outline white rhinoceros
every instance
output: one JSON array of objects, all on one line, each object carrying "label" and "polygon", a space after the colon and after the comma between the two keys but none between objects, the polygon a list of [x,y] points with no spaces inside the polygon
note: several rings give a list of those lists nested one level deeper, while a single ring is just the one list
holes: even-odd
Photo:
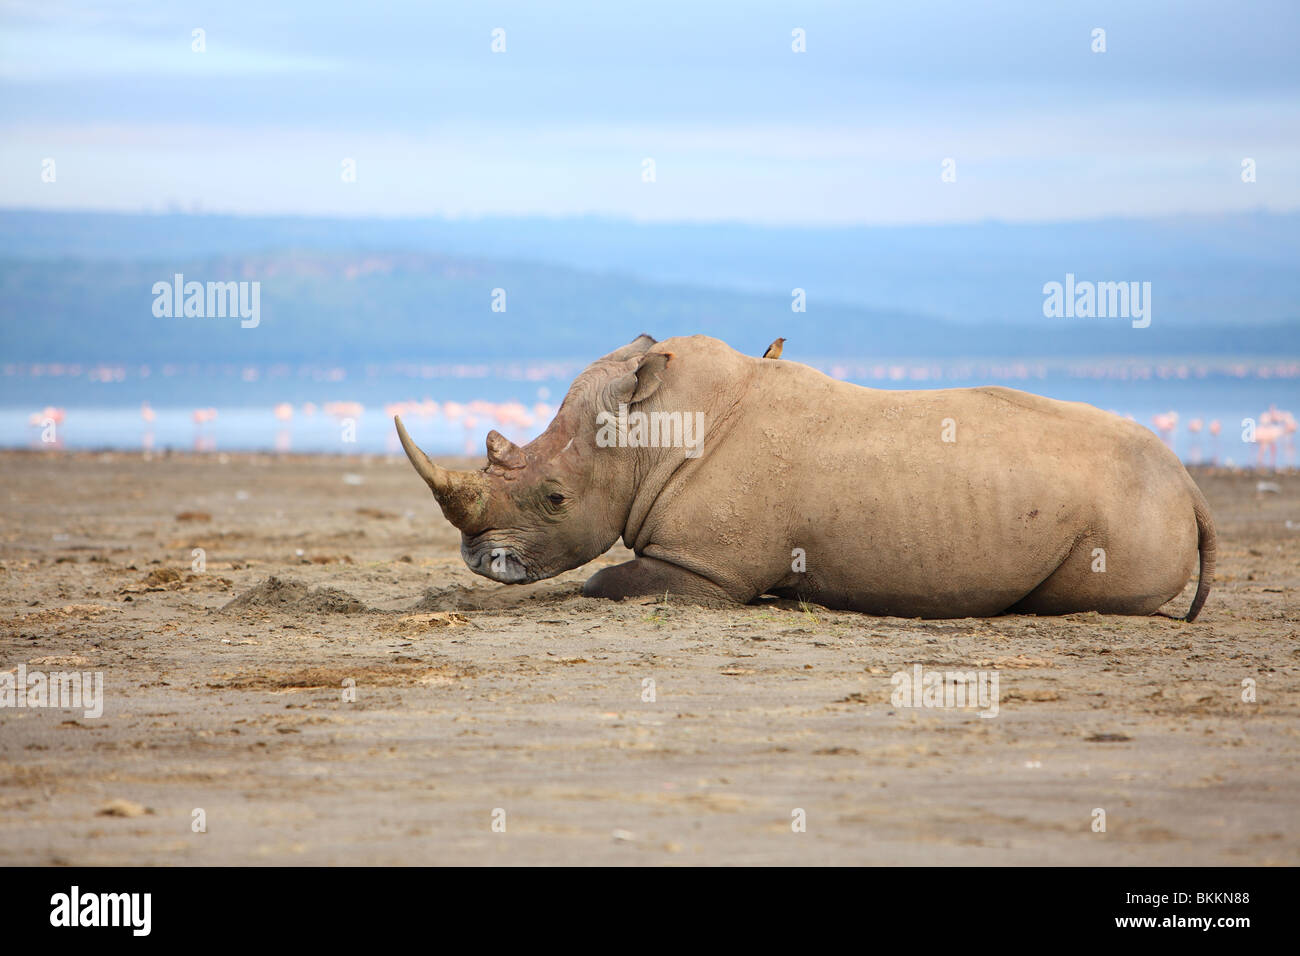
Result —
[{"label": "white rhinoceros", "polygon": [[749,357],[708,336],[675,338],[660,342],[644,335],[581,372],[547,431],[523,448],[494,431],[487,436],[488,465],[480,472],[449,471],[431,462],[396,422],[405,453],[433,491],[446,518],[462,532],[462,556],[473,571],[503,583],[533,582],[579,566],[603,554],[620,536],[637,558],[597,572],[583,587],[584,594],[613,598],[670,594],[707,603],[746,603],[765,593],[882,615],[934,617],[988,616],[1005,612],[1150,614],[1180,593],[1200,562],[1200,582],[1186,619],[1193,620],[1206,600],[1213,577],[1216,532],[1204,497],[1174,454],[1144,427],[1084,404],[1056,401],[1001,387],[911,391],[877,390],[840,382],[797,362]]}]

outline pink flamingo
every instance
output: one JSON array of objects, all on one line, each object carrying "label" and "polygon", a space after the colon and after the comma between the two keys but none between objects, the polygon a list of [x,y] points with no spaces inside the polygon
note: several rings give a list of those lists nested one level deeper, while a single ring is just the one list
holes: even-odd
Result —
[{"label": "pink flamingo", "polygon": [[1256,431],[1257,455],[1257,465],[1263,467],[1271,456],[1273,468],[1277,469],[1278,459],[1277,441],[1282,435],[1281,429],[1276,426],[1269,425],[1267,426],[1259,426]]},{"label": "pink flamingo", "polygon": [[66,417],[64,409],[47,405],[41,412],[32,414],[29,418],[29,425],[42,429],[41,442],[59,449],[63,448],[61,426]]},{"label": "pink flamingo", "polygon": [[153,422],[155,421],[156,414],[147,401],[141,403],[141,417],[146,426],[145,432],[142,436],[141,441],[142,448],[147,452],[153,448],[154,444]]},{"label": "pink flamingo", "polygon": [[1169,447],[1173,448],[1173,434],[1177,426],[1179,416],[1177,412],[1172,410],[1166,413],[1159,413],[1153,416],[1152,420],[1157,431],[1161,433],[1162,438]]},{"label": "pink flamingo", "polygon": [[1215,419],[1210,421],[1207,429],[1212,437],[1212,446],[1211,459],[1212,463],[1217,464],[1219,459],[1219,443],[1218,439],[1222,429],[1222,426],[1219,420]]},{"label": "pink flamingo", "polygon": [[1275,414],[1275,418],[1280,422],[1284,432],[1283,440],[1287,461],[1293,461],[1295,449],[1295,435],[1297,431],[1297,422],[1293,414],[1289,411],[1280,411]]},{"label": "pink flamingo", "polygon": [[29,418],[29,425],[36,427],[40,427],[44,425],[47,420],[53,422],[56,426],[61,425],[64,421],[66,416],[65,409],[58,407],[46,406],[41,412],[33,413]]},{"label": "pink flamingo", "polygon": [[214,451],[216,447],[215,437],[202,434],[203,426],[216,420],[218,416],[217,409],[209,407],[194,410],[192,414],[192,420],[195,426],[193,445],[194,451],[199,452]]},{"label": "pink flamingo", "polygon": [[1189,453],[1191,461],[1196,464],[1200,464],[1202,457],[1202,451],[1199,441],[1199,436],[1202,430],[1204,424],[1201,418],[1194,418],[1187,423],[1188,432],[1193,436],[1193,442]]},{"label": "pink flamingo", "polygon": [[360,418],[365,410],[361,403],[353,401],[337,401],[326,403],[323,407],[324,412],[332,417],[345,418]]},{"label": "pink flamingo", "polygon": [[1276,406],[1271,406],[1267,410],[1260,414],[1254,430],[1254,440],[1257,447],[1256,463],[1257,467],[1263,467],[1267,459],[1271,456],[1276,469],[1278,454],[1277,443],[1284,433],[1283,419],[1277,412]]}]

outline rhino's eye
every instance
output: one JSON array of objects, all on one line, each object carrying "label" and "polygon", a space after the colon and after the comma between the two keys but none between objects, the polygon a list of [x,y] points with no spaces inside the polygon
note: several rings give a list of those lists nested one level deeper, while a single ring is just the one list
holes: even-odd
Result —
[{"label": "rhino's eye", "polygon": [[547,496],[550,503],[557,507],[563,505],[566,499],[565,499],[564,495],[557,493],[552,493]]}]

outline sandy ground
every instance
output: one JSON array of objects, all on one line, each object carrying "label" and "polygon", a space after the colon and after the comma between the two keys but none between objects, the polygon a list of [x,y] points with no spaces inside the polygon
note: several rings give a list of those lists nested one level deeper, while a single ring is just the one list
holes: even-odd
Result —
[{"label": "sandy ground", "polygon": [[[1086,615],[927,622],[842,613],[785,602],[720,611],[660,602],[614,604],[581,598],[577,590],[594,565],[533,586],[505,587],[471,575],[458,557],[458,539],[404,459],[34,453],[0,453],[0,670],[102,672],[104,716],[57,708],[0,708],[0,863],[7,864],[1066,864],[1300,864],[1300,474],[1266,476],[1280,491],[1259,492],[1254,474],[1197,472],[1220,526],[1219,583],[1198,623]],[[982,719],[974,709],[893,707],[890,676],[917,663],[939,670],[997,670],[1001,697],[998,716]],[[1242,701],[1245,678],[1256,680],[1256,702]],[[626,559],[620,546],[601,562]]]}]

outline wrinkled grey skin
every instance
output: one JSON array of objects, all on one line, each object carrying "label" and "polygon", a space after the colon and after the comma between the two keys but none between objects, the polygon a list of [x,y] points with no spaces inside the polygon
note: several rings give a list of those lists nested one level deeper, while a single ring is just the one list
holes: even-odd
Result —
[{"label": "wrinkled grey skin", "polygon": [[[927,617],[987,616],[1009,611],[1050,614],[1090,611],[1148,615],[1179,593],[1200,564],[1201,579],[1188,619],[1200,612],[1213,578],[1215,529],[1205,501],[1178,459],[1149,430],[1088,405],[1059,402],[1004,388],[901,391],[867,389],[835,380],[794,361],[750,358],[705,335],[656,342],[644,336],[592,364],[577,378],[548,430],[522,449],[493,431],[488,438],[488,466],[481,472],[451,472],[430,463],[397,423],[407,453],[462,536],[462,555],[471,570],[500,582],[530,583],[579,566],[601,555],[621,537],[637,559],[598,571],[584,586],[584,594],[613,598],[670,594],[706,603],[746,603],[763,594],[805,598],[827,606],[880,614]],[[616,413],[622,403],[632,411],[704,413],[707,431],[697,458],[682,447],[597,447],[598,412]]]}]

